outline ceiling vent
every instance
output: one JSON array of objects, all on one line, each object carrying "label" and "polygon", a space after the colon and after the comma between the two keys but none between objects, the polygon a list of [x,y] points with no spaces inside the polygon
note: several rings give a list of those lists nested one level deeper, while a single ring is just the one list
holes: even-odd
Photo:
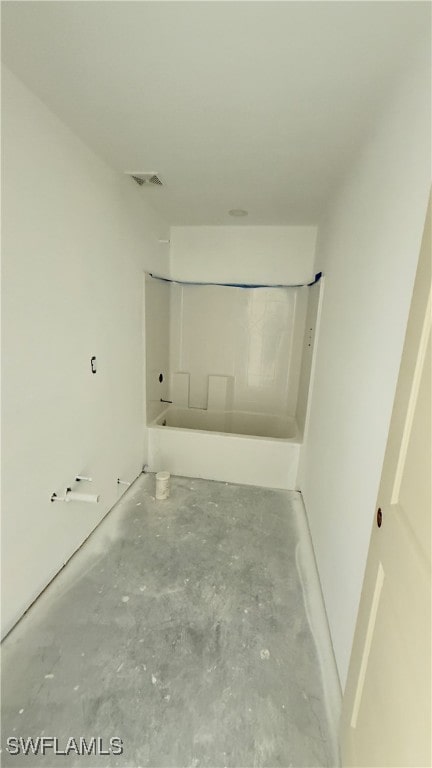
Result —
[{"label": "ceiling vent", "polygon": [[153,172],[142,172],[125,172],[140,186],[162,186],[163,183],[157,174]]}]

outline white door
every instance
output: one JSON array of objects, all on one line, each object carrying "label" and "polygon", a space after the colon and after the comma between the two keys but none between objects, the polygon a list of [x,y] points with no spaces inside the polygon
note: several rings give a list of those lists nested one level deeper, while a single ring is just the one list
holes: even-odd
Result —
[{"label": "white door", "polygon": [[431,765],[431,347],[431,213],[429,206],[411,307],[377,504],[344,701],[341,726],[341,753],[343,766],[427,768]]}]

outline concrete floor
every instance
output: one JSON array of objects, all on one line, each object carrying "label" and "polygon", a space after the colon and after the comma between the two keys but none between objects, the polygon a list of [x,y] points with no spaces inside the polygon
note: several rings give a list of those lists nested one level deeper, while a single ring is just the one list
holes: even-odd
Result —
[{"label": "concrete floor", "polygon": [[[142,476],[7,638],[2,653],[3,677],[2,766],[162,766],[200,768],[335,766],[316,645],[307,618],[302,582],[296,564],[296,550],[301,535],[299,494],[199,480],[172,477],[169,501],[154,500],[154,475]],[[105,751],[112,736],[122,739],[124,752],[119,756],[54,756],[49,749],[46,755],[12,756],[5,749],[7,737],[35,737],[39,735],[58,737],[58,749],[65,749],[69,737],[102,737]]]}]

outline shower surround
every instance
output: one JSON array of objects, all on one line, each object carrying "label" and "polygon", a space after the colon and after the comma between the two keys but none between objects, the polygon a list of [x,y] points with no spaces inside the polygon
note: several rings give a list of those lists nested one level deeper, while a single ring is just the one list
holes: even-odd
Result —
[{"label": "shower surround", "polygon": [[169,283],[147,276],[145,287],[146,391],[148,446],[148,462],[151,470],[167,469],[175,474],[287,489],[297,489],[297,474],[306,410],[307,396],[319,286],[246,288],[230,286]]}]

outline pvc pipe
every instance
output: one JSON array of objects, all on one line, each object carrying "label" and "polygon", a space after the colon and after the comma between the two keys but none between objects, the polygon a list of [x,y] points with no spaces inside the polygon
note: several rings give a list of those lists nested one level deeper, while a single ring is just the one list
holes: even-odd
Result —
[{"label": "pvc pipe", "polygon": [[81,493],[69,490],[66,492],[65,501],[68,502],[72,502],[97,503],[99,502],[99,495],[95,494],[91,494]]},{"label": "pvc pipe", "polygon": [[163,500],[169,498],[170,489],[169,487],[170,473],[166,471],[162,471],[157,473],[156,474],[156,491],[155,496],[157,500]]}]

